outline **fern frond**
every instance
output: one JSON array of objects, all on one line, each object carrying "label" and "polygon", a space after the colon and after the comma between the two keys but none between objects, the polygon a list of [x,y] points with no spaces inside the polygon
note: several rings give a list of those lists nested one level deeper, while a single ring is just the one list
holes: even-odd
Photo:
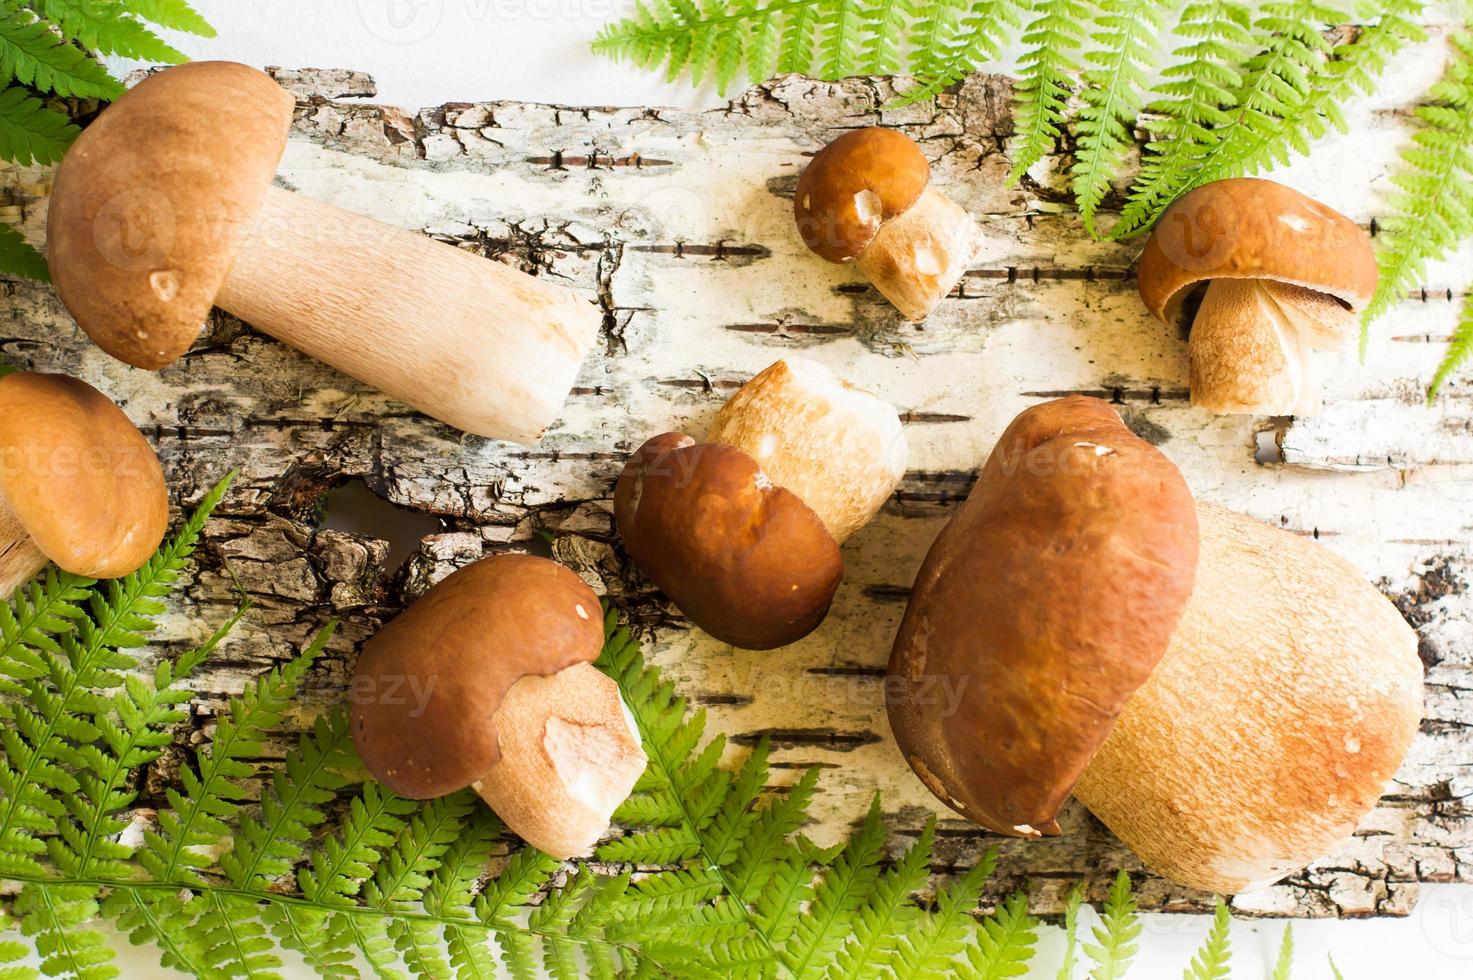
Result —
[{"label": "fern frond", "polygon": [[31,88],[65,97],[114,99],[123,91],[122,85],[110,76],[101,63],[76,46],[67,43],[29,10],[14,9],[0,14],[0,78],[12,78]]},{"label": "fern frond", "polygon": [[1026,974],[1036,948],[1038,920],[1029,915],[1027,897],[1018,891],[998,907],[993,915],[984,919],[977,937],[977,945],[967,949],[967,954],[974,971],[972,975],[981,980],[1001,980]]},{"label": "fern frond", "polygon": [[1327,955],[1327,960],[1333,980],[1346,980],[1335,962],[1332,955]]},{"label": "fern frond", "polygon": [[1224,980],[1229,973],[1231,916],[1228,906],[1220,896],[1215,898],[1214,917],[1207,936],[1191,963],[1184,972],[1184,980]]},{"label": "fern frond", "polygon": [[1072,87],[1071,73],[1078,69],[1089,6],[1086,0],[1037,0],[1034,9],[1036,16],[1029,24],[1022,39],[1026,51],[1019,60],[1020,73],[1015,89],[1014,121],[1015,141],[1010,151],[1014,161],[1008,180],[1015,183],[1053,147],[1063,131],[1066,104]]},{"label": "fern frond", "polygon": [[83,980],[110,980],[121,973],[114,962],[115,955],[102,934],[92,923],[99,911],[97,886],[32,882],[16,898],[15,909],[20,918],[22,933],[33,938],[43,973],[49,976],[68,976]]},{"label": "fern frond", "polygon": [[263,748],[265,732],[279,724],[312,663],[322,654],[336,627],[335,622],[324,628],[300,655],[250,684],[238,698],[232,699],[209,744],[197,753],[198,774],[186,766],[182,773],[183,790],[171,787],[167,792],[170,809],[159,813],[158,829],[145,834],[145,846],[138,854],[139,862],[155,881],[199,884],[199,872],[214,865],[215,859],[197,849],[215,844],[231,833],[225,821],[236,816],[247,793],[244,782],[254,771],[243,759],[259,756]]},{"label": "fern frond", "polygon": [[[36,970],[23,962],[30,954],[29,948],[23,943],[9,939],[0,939],[0,980],[36,980],[40,975]],[[15,924],[4,911],[0,909],[0,935],[8,934],[15,930]]]},{"label": "fern frond", "polygon": [[510,860],[504,870],[487,887],[476,902],[475,911],[477,918],[490,926],[510,924],[516,912],[525,908],[560,866],[558,861],[529,847],[517,852]]},{"label": "fern frond", "polygon": [[1078,940],[1078,921],[1084,895],[1082,884],[1077,883],[1071,887],[1066,899],[1064,922],[1065,936],[1065,951],[1055,980],[1072,980],[1076,964]]},{"label": "fern frond", "polygon": [[809,971],[820,972],[832,963],[846,935],[850,933],[853,919],[876,881],[886,834],[877,796],[872,803],[861,826],[831,866],[825,869],[814,889],[812,900],[792,936],[779,950],[780,960],[794,975],[803,976]]},{"label": "fern frond", "polygon": [[1464,299],[1460,319],[1454,330],[1450,344],[1428,387],[1427,400],[1429,405],[1434,402],[1437,394],[1445,382],[1465,364],[1473,353],[1473,293]]},{"label": "fern frond", "polygon": [[259,909],[255,903],[237,896],[210,890],[192,899],[190,905],[198,904],[204,908],[191,929],[204,951],[204,960],[210,976],[247,977],[257,980],[280,980],[282,962],[275,951],[276,946],[259,915]]},{"label": "fern frond", "polygon": [[[82,787],[73,773],[85,769],[94,757],[82,750],[103,733],[87,716],[107,712],[109,693],[124,684],[117,671],[136,665],[128,650],[141,645],[163,608],[159,600],[169,591],[195,547],[204,525],[228,488],[233,473],[209,493],[170,543],[134,574],[98,587],[89,597],[90,614],[67,620],[65,631],[43,644],[45,676],[26,681],[27,698],[4,706],[2,715],[8,723],[0,733],[4,753],[0,766],[0,872],[35,876],[41,869],[35,858],[42,848],[37,835],[56,832],[67,807],[58,794],[74,794]],[[6,645],[13,660],[25,641]]]},{"label": "fern frond", "polygon": [[1291,924],[1286,924],[1283,933],[1276,961],[1270,976],[1270,980],[1291,980],[1294,952],[1293,929]]},{"label": "fern frond", "polygon": [[[1473,33],[1463,32],[1451,38],[1451,57],[1442,77],[1429,92],[1429,103],[1414,110],[1417,127],[1391,179],[1394,189],[1388,202],[1388,212],[1379,222],[1382,233],[1378,236],[1380,276],[1377,291],[1363,318],[1362,346],[1367,335],[1365,327],[1399,300],[1423,277],[1427,263],[1445,256],[1457,243],[1473,234],[1473,122]],[[1456,346],[1439,373],[1444,378],[1451,368]]]},{"label": "fern frond", "polygon": [[1100,46],[1087,51],[1080,95],[1082,104],[1076,119],[1077,147],[1071,173],[1071,187],[1087,233],[1098,238],[1094,216],[1127,152],[1135,144],[1131,128],[1141,107],[1147,76],[1155,64],[1158,48],[1158,38],[1166,12],[1165,0],[1102,0],[1094,12],[1091,34]]},{"label": "fern frond", "polygon": [[96,53],[160,63],[176,64],[187,60],[184,55],[161,40],[140,21],[126,12],[125,8],[119,5],[98,3],[93,0],[30,0],[30,6],[57,28],[63,36]]},{"label": "fern frond", "polygon": [[133,848],[114,839],[128,824],[118,815],[137,798],[137,791],[124,788],[129,774],[158,758],[171,739],[169,728],[188,717],[181,706],[193,696],[182,684],[203,664],[233,630],[249,606],[245,602],[206,642],[172,661],[159,660],[150,682],[133,674],[125,678],[123,690],[114,695],[108,712],[94,717],[102,748],[88,746],[89,770],[78,774],[81,789],[77,795],[62,794],[73,820],[61,824],[59,836],[50,842],[50,854],[56,867],[79,878],[127,878]]},{"label": "fern frond", "polygon": [[982,860],[938,896],[935,911],[925,917],[901,939],[895,972],[898,977],[917,978],[943,975],[954,968],[955,960],[967,947],[967,942],[976,930],[970,914],[978,905],[982,889],[996,868],[997,852],[995,847],[988,850]]},{"label": "fern frond", "polygon": [[859,909],[851,932],[835,959],[833,974],[839,978],[888,977],[901,938],[920,914],[911,900],[912,894],[924,887],[928,879],[935,832],[935,819],[930,818],[917,839],[907,850],[893,868],[881,876],[871,896]]},{"label": "fern frond", "polygon": [[1103,909],[1100,924],[1093,929],[1094,942],[1085,944],[1084,951],[1095,965],[1091,973],[1092,980],[1118,980],[1123,977],[1138,949],[1136,942],[1142,930],[1128,875],[1122,870],[1117,874]]},{"label": "fern frond", "polygon": [[0,676],[14,680],[30,680],[46,676],[48,658],[61,658],[62,650],[56,638],[73,632],[76,622],[86,616],[85,605],[95,581],[61,571],[53,566],[48,568],[35,582],[18,589],[10,605],[0,604]]},{"label": "fern frond", "polygon": [[57,163],[80,131],[65,115],[48,107],[21,86],[11,86],[0,91],[0,157],[24,165]]},{"label": "fern frond", "polygon": [[349,904],[372,874],[385,851],[405,828],[408,817],[415,809],[414,801],[404,799],[373,782],[368,782],[350,803],[349,812],[340,831],[312,853],[310,863],[298,872],[298,886],[308,899],[323,905]]},{"label": "fern frond", "polygon": [[287,874],[303,855],[313,829],[327,819],[323,807],[350,781],[343,771],[354,763],[347,710],[341,706],[319,717],[272,776],[269,787],[262,791],[260,815],[248,813],[241,817],[231,850],[221,857],[221,867],[231,882],[241,889],[259,888]]},{"label": "fern frond", "polygon": [[193,921],[200,908],[192,902],[186,903],[179,893],[163,894],[129,886],[114,884],[104,902],[102,909],[103,915],[114,922],[134,946],[153,946],[158,950],[162,966],[196,976],[204,976],[206,971],[205,952],[193,930]]},{"label": "fern frond", "polygon": [[1241,65],[1251,40],[1252,13],[1243,0],[1204,0],[1184,6],[1174,33],[1186,41],[1172,52],[1172,64],[1163,71],[1157,98],[1147,108],[1154,118],[1142,120],[1150,135],[1141,168],[1112,237],[1127,237],[1146,225],[1172,199],[1168,196],[1191,181],[1200,159],[1221,136],[1230,120],[1242,82]]},{"label": "fern frond", "polygon": [[216,30],[184,0],[122,0],[121,4],[124,9],[142,19],[164,28],[210,38],[216,37]]}]

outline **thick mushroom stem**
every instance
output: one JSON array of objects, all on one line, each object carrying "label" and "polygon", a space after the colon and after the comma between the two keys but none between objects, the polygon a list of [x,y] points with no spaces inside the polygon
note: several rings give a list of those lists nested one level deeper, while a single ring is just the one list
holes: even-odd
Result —
[{"label": "thick mushroom stem", "polygon": [[515,834],[542,852],[563,860],[588,854],[608,829],[614,810],[630,795],[647,762],[634,720],[623,703],[616,683],[590,664],[581,663],[550,676],[524,676],[508,692],[495,717],[501,759],[485,776],[471,785]]},{"label": "thick mushroom stem", "polygon": [[32,580],[48,563],[49,559],[42,553],[6,502],[0,496],[0,601],[7,601],[17,588]]},{"label": "thick mushroom stem", "polygon": [[534,444],[557,416],[600,329],[602,317],[597,308],[566,289],[458,248],[272,187],[216,300],[220,307],[290,345],[415,408],[472,434]]},{"label": "thick mushroom stem", "polygon": [[1190,379],[1193,404],[1218,412],[1313,416],[1321,409],[1320,388],[1313,351],[1339,348],[1356,329],[1357,315],[1331,296],[1301,287],[1263,279],[1215,279],[1209,284],[1192,325],[1189,343]]},{"label": "thick mushroom stem", "polygon": [[894,304],[907,320],[923,321],[959,281],[974,256],[978,242],[977,227],[966,211],[940,191],[928,187],[913,205],[897,216],[883,223],[857,260],[859,268],[881,294]]}]

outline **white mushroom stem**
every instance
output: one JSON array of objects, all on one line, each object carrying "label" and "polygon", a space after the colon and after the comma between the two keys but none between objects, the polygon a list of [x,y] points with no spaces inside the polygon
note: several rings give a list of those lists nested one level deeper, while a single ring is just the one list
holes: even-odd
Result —
[{"label": "white mushroom stem", "polygon": [[533,444],[557,416],[601,327],[601,312],[566,287],[524,274],[505,264],[272,187],[218,297],[217,305],[290,345],[423,412],[473,434]]},{"label": "white mushroom stem", "polygon": [[0,499],[0,601],[8,601],[17,588],[30,582],[50,561],[39,549],[1,496]]},{"label": "white mushroom stem", "polygon": [[501,756],[496,766],[472,786],[515,834],[552,857],[567,859],[588,854],[608,829],[614,810],[630,795],[647,762],[634,721],[624,705],[616,683],[586,662],[547,677],[525,676],[511,688],[495,716]]},{"label": "white mushroom stem", "polygon": [[1357,329],[1357,316],[1332,297],[1298,286],[1260,279],[1215,279],[1209,284],[1192,325],[1189,346],[1192,403],[1219,413],[1243,413],[1281,415],[1313,415],[1321,409],[1320,389],[1313,351],[1340,348]]},{"label": "white mushroom stem", "polygon": [[840,543],[869,522],[891,496],[907,469],[908,445],[897,411],[881,398],[841,380],[820,363],[801,357],[786,357],[756,375],[724,405],[708,433],[707,441],[737,447],[753,458],[772,482],[794,493],[818,515],[833,538]]},{"label": "white mushroom stem", "polygon": [[909,209],[882,224],[870,243],[858,257],[858,266],[871,283],[910,321],[924,320],[959,281],[974,256],[979,240],[975,223],[968,213],[940,191],[928,187]]}]

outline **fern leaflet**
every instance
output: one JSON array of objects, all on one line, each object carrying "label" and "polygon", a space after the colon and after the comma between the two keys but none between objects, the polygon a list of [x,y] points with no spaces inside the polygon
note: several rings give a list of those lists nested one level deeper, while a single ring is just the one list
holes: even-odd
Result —
[{"label": "fern leaflet", "polygon": [[1123,870],[1117,874],[1104,907],[1100,923],[1093,931],[1094,942],[1085,944],[1084,951],[1096,967],[1091,972],[1092,980],[1119,980],[1126,972],[1138,949],[1136,942],[1140,935],[1142,928],[1131,891],[1130,879]]},{"label": "fern leaflet", "polygon": [[1227,904],[1219,896],[1215,901],[1214,917],[1205,941],[1184,974],[1184,980],[1223,980],[1229,975],[1231,917]]},{"label": "fern leaflet", "polygon": [[1270,975],[1270,980],[1291,980],[1294,951],[1293,930],[1291,924],[1285,926],[1279,949],[1273,969]]}]

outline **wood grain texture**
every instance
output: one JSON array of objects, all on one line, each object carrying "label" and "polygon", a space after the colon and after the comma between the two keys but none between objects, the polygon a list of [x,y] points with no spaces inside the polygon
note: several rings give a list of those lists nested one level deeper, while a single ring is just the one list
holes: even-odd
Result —
[{"label": "wood grain texture", "polygon": [[[237,581],[256,605],[198,682],[200,696],[175,748],[146,775],[145,794],[158,796],[225,698],[336,615],[345,625],[291,718],[298,728],[342,691],[355,645],[433,582],[482,554],[539,546],[538,530],[558,536],[553,551],[626,610],[652,657],[742,753],[764,733],[773,739],[776,783],[815,763],[825,768],[811,834],[830,842],[861,816],[878,789],[900,845],[931,813],[939,816],[938,876],[969,865],[994,843],[1002,853],[989,898],[1027,883],[1035,911],[1056,912],[1071,882],[1087,875],[1098,900],[1117,866],[1139,873],[1140,863],[1077,805],[1065,807],[1062,838],[1037,842],[994,839],[943,810],[906,767],[889,735],[882,699],[882,673],[915,570],[1005,424],[1022,408],[1068,391],[1102,395],[1179,465],[1196,494],[1321,541],[1373,579],[1420,631],[1428,714],[1407,762],[1355,836],[1306,872],[1234,902],[1244,914],[1405,915],[1421,881],[1473,881],[1473,604],[1467,593],[1473,535],[1473,401],[1466,381],[1451,382],[1432,409],[1421,408],[1424,386],[1440,358],[1472,251],[1431,270],[1427,287],[1381,321],[1364,367],[1349,353],[1325,364],[1326,413],[1308,422],[1213,416],[1188,406],[1186,346],[1147,314],[1130,271],[1138,245],[1092,242],[1065,205],[1066,146],[1017,187],[1006,186],[1010,82],[981,74],[932,102],[883,113],[888,81],[779,78],[710,113],[499,103],[447,105],[412,114],[351,99],[373,88],[359,72],[278,74],[299,97],[295,131],[279,176],[283,186],[570,285],[601,306],[602,334],[561,420],[539,447],[519,448],[455,433],[218,313],[190,354],[157,375],[129,369],[93,348],[43,285],[1,281],[0,357],[30,367],[78,374],[119,400],[157,443],[181,508],[234,466],[242,475],[209,529],[192,590],[175,600],[163,630],[164,649],[197,640],[233,606]],[[900,406],[912,448],[909,474],[877,520],[844,544],[847,576],[828,622],[802,643],[767,654],[738,653],[693,631],[627,563],[611,532],[611,489],[626,456],[648,436],[671,429],[703,433],[726,395],[782,353],[798,350]],[[958,289],[924,325],[907,323],[852,270],[828,264],[807,251],[792,227],[791,193],[808,155],[849,127],[900,125],[932,160],[935,183],[978,218],[982,250]],[[1379,212],[1384,175],[1405,135],[1406,107],[1440,71],[1442,47],[1434,41],[1397,59],[1379,96],[1354,106],[1350,129],[1282,176],[1365,224]],[[316,509],[327,490],[357,478],[390,502],[442,520],[399,575],[387,574],[385,542],[319,528]],[[0,180],[34,240],[44,222],[47,173],[25,169]],[[1201,911],[1210,897],[1140,875],[1144,908]]]}]

